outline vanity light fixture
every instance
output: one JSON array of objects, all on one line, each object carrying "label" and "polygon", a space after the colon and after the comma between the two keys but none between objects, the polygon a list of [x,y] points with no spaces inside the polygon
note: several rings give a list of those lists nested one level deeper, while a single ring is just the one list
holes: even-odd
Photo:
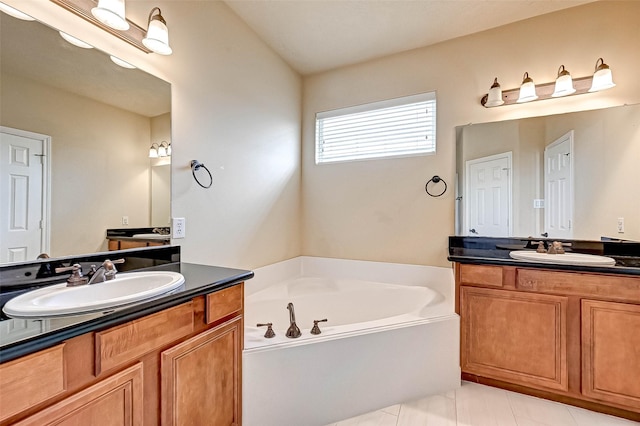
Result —
[{"label": "vanity light fixture", "polygon": [[158,144],[156,143],[152,143],[151,147],[149,149],[149,158],[157,158],[159,157],[158,150]]},{"label": "vanity light fixture", "polygon": [[505,103],[502,97],[502,92],[500,84],[498,82],[496,77],[489,91],[488,95],[488,99],[485,106],[490,107],[499,106]]},{"label": "vanity light fixture", "polygon": [[615,86],[612,80],[612,74],[610,69],[608,65],[604,63],[603,59],[599,58],[596,63],[591,88],[587,91],[594,92],[611,88]]},{"label": "vanity light fixture", "polygon": [[487,95],[482,97],[480,102],[482,106],[489,108],[504,105],[510,105],[538,100],[542,100],[573,95],[579,95],[608,89],[616,86],[612,79],[612,74],[608,65],[604,63],[603,58],[598,58],[593,76],[573,78],[562,64],[558,70],[555,82],[546,83],[535,85],[528,72],[524,73],[522,84],[520,88],[501,90],[496,77]]},{"label": "vanity light fixture", "polygon": [[562,64],[558,70],[557,78],[555,84],[555,88],[552,97],[560,97],[570,95],[576,92],[576,90],[573,86],[573,82],[570,74],[565,68]]},{"label": "vanity light fixture", "polygon": [[[169,45],[168,34],[168,30],[165,19],[162,17],[160,8],[154,7],[149,14],[148,23],[148,27],[146,35],[142,42],[147,48],[156,53],[163,55],[172,55],[172,50]],[[157,11],[157,15],[153,13]]]},{"label": "vanity light fixture", "polygon": [[532,101],[538,99],[538,95],[536,93],[536,88],[533,80],[529,77],[528,72],[524,72],[523,79],[520,89],[519,96],[516,102],[519,103],[523,103]]},{"label": "vanity light fixture", "polygon": [[0,11],[1,11],[15,18],[27,21],[33,21],[36,20],[32,17],[12,7],[1,2],[0,3]]},{"label": "vanity light fixture", "polygon": [[91,49],[94,47],[93,46],[68,34],[62,31],[59,31],[60,36],[65,40],[71,44],[84,49]]},{"label": "vanity light fixture", "polygon": [[92,15],[98,20],[109,27],[114,29],[123,31],[129,29],[129,24],[125,17],[125,0],[99,0],[97,7],[92,8],[91,11]]},{"label": "vanity light fixture", "polygon": [[137,67],[115,56],[111,55],[110,54],[110,59],[116,64],[124,68],[131,69],[136,69]]}]

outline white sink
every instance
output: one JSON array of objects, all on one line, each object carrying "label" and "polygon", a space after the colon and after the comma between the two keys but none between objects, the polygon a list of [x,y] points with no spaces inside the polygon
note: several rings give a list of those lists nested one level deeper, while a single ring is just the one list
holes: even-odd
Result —
[{"label": "white sink", "polygon": [[615,266],[615,259],[603,256],[575,253],[554,254],[540,253],[533,251],[522,250],[524,251],[512,251],[509,253],[512,258],[526,261],[551,264],[573,265],[580,266]]},{"label": "white sink", "polygon": [[168,239],[171,237],[168,235],[164,235],[152,233],[147,233],[145,234],[135,234],[131,237],[135,238],[152,239]]},{"label": "white sink", "polygon": [[118,274],[115,279],[96,284],[71,287],[67,287],[66,283],[45,287],[25,293],[8,301],[3,308],[4,313],[11,317],[20,318],[42,318],[81,314],[110,310],[115,307],[122,306],[158,296],[176,289],[184,283],[184,278],[182,274],[168,271],[150,271],[146,272],[135,272]]}]

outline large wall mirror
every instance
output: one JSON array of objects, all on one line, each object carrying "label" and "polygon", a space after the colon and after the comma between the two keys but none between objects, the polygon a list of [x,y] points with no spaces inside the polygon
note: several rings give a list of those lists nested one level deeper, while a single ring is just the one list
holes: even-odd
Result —
[{"label": "large wall mirror", "polygon": [[597,240],[604,238],[640,241],[640,105],[626,105],[603,109],[516,120],[460,126],[456,129],[457,139],[456,167],[457,171],[456,235],[503,237],[507,236],[520,237]]},{"label": "large wall mirror", "polygon": [[[34,260],[41,251],[56,257],[107,250],[106,228],[122,228],[167,227],[170,219],[170,157],[149,159],[149,149],[152,144],[171,143],[171,84],[137,69],[128,69],[115,64],[105,52],[77,47],[64,40],[58,31],[36,21],[25,21],[0,13],[0,124],[2,128],[2,145],[0,158],[2,210],[0,237],[0,263]],[[25,227],[34,232],[25,234]],[[37,248],[14,249],[21,246]]]}]

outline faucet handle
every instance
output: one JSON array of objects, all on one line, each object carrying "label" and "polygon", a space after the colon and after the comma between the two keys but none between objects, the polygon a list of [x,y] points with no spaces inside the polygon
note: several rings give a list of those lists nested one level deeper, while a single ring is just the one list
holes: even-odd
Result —
[{"label": "faucet handle", "polygon": [[89,283],[87,277],[84,277],[82,273],[82,269],[81,265],[77,263],[67,267],[60,267],[55,269],[55,273],[60,273],[69,271],[73,271],[67,280],[67,287],[82,285]]},{"label": "faucet handle", "polygon": [[271,338],[275,337],[275,333],[272,328],[272,324],[273,325],[270,321],[269,323],[265,323],[263,324],[259,323],[255,326],[259,327],[263,327],[266,326],[267,328],[266,332],[264,336],[266,338]]},{"label": "faucet handle", "polygon": [[314,323],[313,327],[310,332],[310,333],[315,335],[320,334],[321,334],[321,331],[318,325],[319,322],[326,322],[329,320],[325,318],[326,319],[318,320],[314,320],[313,323]]},{"label": "faucet handle", "polygon": [[538,246],[536,250],[536,252],[541,253],[546,253],[546,251],[544,247],[544,241],[540,241],[536,243]]}]

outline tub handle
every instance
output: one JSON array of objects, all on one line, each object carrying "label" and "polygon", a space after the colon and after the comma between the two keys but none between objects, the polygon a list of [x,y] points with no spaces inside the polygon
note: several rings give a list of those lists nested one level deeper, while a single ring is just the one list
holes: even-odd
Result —
[{"label": "tub handle", "polygon": [[311,334],[318,335],[316,334],[321,334],[321,331],[318,325],[319,322],[326,322],[329,320],[325,318],[326,319],[318,320],[314,320],[313,322],[314,324],[312,329],[311,330]]},{"label": "tub handle", "polygon": [[264,336],[266,338],[271,338],[275,337],[275,333],[272,328],[272,325],[274,325],[270,322],[271,323],[257,324],[257,327],[262,327],[266,326],[267,328],[266,332]]}]

